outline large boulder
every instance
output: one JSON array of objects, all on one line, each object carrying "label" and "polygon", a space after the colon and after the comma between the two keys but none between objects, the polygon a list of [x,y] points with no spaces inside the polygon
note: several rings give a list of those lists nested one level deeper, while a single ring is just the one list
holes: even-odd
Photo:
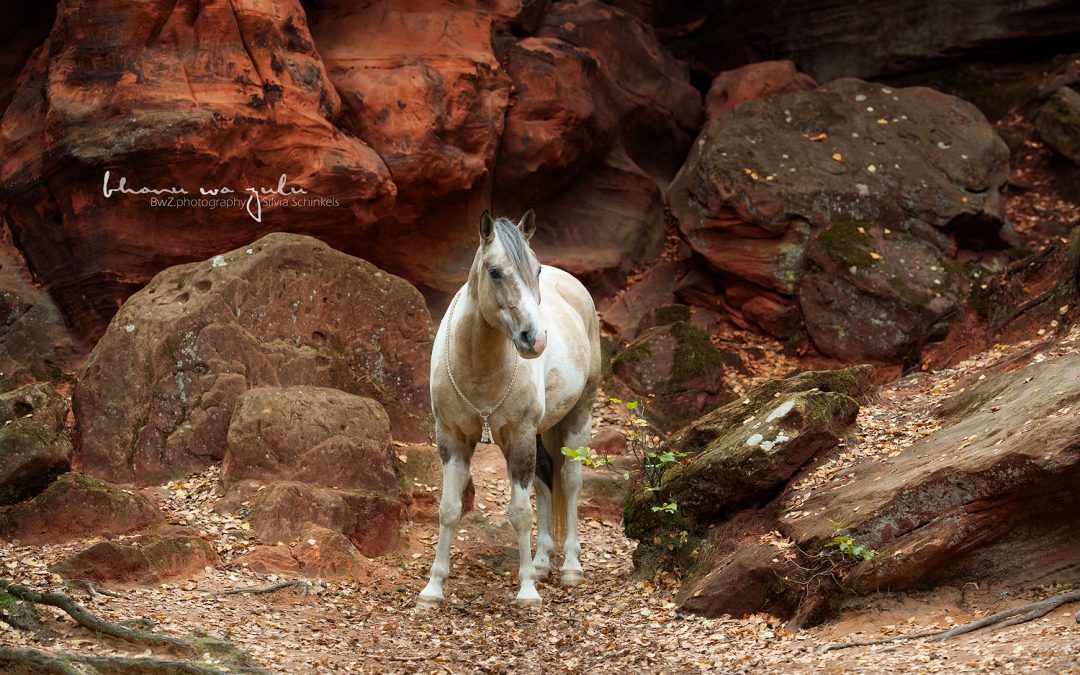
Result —
[{"label": "large boulder", "polygon": [[397,543],[400,525],[405,521],[405,508],[396,497],[359,490],[337,490],[300,483],[283,481],[272,483],[262,490],[252,508],[251,524],[253,530],[262,542],[270,544],[281,542],[287,544],[300,540],[306,530],[313,525],[344,534],[365,555],[371,557],[385,554]]},{"label": "large boulder", "polygon": [[[56,18],[48,38],[27,63],[0,124],[0,195],[11,227],[29,261],[81,336],[96,338],[123,299],[170,265],[206,258],[280,228],[321,235],[340,247],[363,239],[362,231],[391,210],[397,192],[386,164],[372,148],[338,124],[345,109],[311,37],[301,0],[183,5],[140,2],[94,6],[66,0],[57,4]],[[287,185],[307,191],[294,197],[328,200],[292,205],[290,196],[269,195],[257,219],[244,207],[252,189],[275,188],[284,174]],[[185,190],[159,195],[174,201],[154,202],[155,194],[103,193],[105,171],[114,190],[124,178],[128,190]],[[179,199],[233,199],[229,204],[180,206]],[[233,190],[207,196],[199,190]]]},{"label": "large boulder", "polygon": [[[767,330],[791,325],[783,314],[803,281],[808,243],[832,225],[857,221],[921,239],[938,248],[949,249],[948,236],[960,246],[998,246],[1014,237],[1004,214],[999,190],[1008,175],[1008,149],[978,110],[963,101],[922,87],[899,89],[845,78],[811,91],[797,91],[748,102],[711,121],[700,134],[690,157],[666,194],[686,240],[724,278],[761,289],[777,307],[751,306],[756,293],[728,294],[728,301]],[[908,333],[902,341],[916,344],[922,335]],[[851,358],[870,359],[877,355],[862,350]],[[872,295],[874,291],[864,286],[857,292]],[[889,285],[888,278],[874,285]]]},{"label": "large boulder", "polygon": [[14,256],[0,252],[0,390],[7,390],[36,381],[59,382],[74,367],[79,351],[64,322],[64,318],[49,295],[33,285],[25,268]]},{"label": "large boulder", "polygon": [[407,440],[428,436],[427,376],[432,340],[431,320],[421,296],[410,284],[307,236],[272,233],[252,244],[205,261],[167,269],[125,303],[90,356],[84,374],[72,397],[79,438],[77,457],[84,471],[112,480],[149,484],[199,471],[224,456],[235,403],[246,390],[260,387],[319,386],[374,398],[386,409],[394,436]]},{"label": "large boulder", "polygon": [[111,484],[88,475],[73,472],[64,474],[32,500],[0,509],[0,538],[10,541],[17,540],[23,545],[36,545],[44,543],[60,543],[85,537],[116,536],[156,527],[164,523],[164,516],[152,501],[132,486]]},{"label": "large boulder", "polygon": [[165,580],[189,577],[204,570],[206,566],[214,567],[220,563],[220,558],[210,543],[196,536],[180,533],[139,536],[129,542],[103,541],[58,562],[50,566],[50,570],[65,578],[94,581],[145,584],[155,584]]},{"label": "large boulder", "polygon": [[0,395],[0,487],[0,506],[30,498],[44,490],[53,479],[69,469],[72,446],[66,427],[69,406],[67,400],[46,383],[25,386]]},{"label": "large boulder", "polygon": [[383,407],[376,401],[336,390],[316,387],[291,387],[280,389],[255,389],[244,393],[237,400],[228,430],[228,444],[223,463],[223,478],[226,484],[245,479],[262,481],[289,480],[333,487],[356,488],[396,493],[398,486],[392,450],[389,419]]},{"label": "large boulder", "polygon": [[734,395],[724,382],[724,369],[742,366],[737,357],[716,348],[705,331],[691,322],[690,308],[682,305],[672,305],[662,309],[656,319],[656,325],[650,326],[611,359],[613,373],[632,393],[647,402],[645,408],[648,418],[661,429],[673,430],[713,409]]},{"label": "large boulder", "polygon": [[1069,87],[1061,87],[1040,109],[1035,120],[1036,128],[1041,138],[1056,151],[1076,164],[1080,166],[1080,93]]}]

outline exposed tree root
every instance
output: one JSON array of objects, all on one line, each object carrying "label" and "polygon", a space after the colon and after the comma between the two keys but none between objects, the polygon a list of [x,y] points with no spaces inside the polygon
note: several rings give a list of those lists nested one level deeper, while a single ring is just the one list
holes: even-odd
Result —
[{"label": "exposed tree root", "polygon": [[6,584],[0,580],[0,594],[21,601],[18,607],[32,609],[34,605],[47,605],[61,609],[79,624],[97,634],[117,638],[132,644],[153,648],[162,648],[190,658],[209,653],[226,662],[222,665],[149,657],[89,656],[70,654],[55,655],[32,649],[0,648],[0,672],[60,673],[81,672],[71,664],[78,663],[108,673],[220,673],[224,672],[261,673],[265,671],[250,664],[250,656],[228,641],[197,636],[190,640],[128,627],[101,619],[64,593],[42,593],[18,584]]},{"label": "exposed tree root", "polygon": [[1041,617],[1064,604],[1080,601],[1080,590],[1056,595],[1046,599],[999,612],[975,621],[946,629],[865,641],[851,642],[829,645],[823,648],[821,652],[858,647],[871,646],[905,640],[937,637],[944,641],[956,636],[982,630],[994,630],[1027,622]]},{"label": "exposed tree root", "polygon": [[82,673],[72,665],[76,663],[89,666],[96,671],[118,675],[148,673],[174,675],[218,675],[222,673],[266,673],[262,669],[250,666],[233,666],[145,657],[89,656],[73,654],[54,654],[29,648],[19,649],[0,647],[0,670],[7,672],[26,672],[65,675]]},{"label": "exposed tree root", "polygon": [[288,580],[266,587],[240,588],[213,593],[213,595],[254,594],[253,595],[270,593],[294,586],[302,588],[302,595],[308,595],[310,586],[307,581],[301,580]]},{"label": "exposed tree root", "polygon": [[79,624],[97,633],[117,638],[135,644],[151,647],[166,647],[188,655],[198,654],[200,650],[191,642],[171,636],[132,629],[106,621],[95,615],[66,595],[59,593],[41,593],[17,584],[13,584],[6,587],[7,593],[20,600],[31,603],[57,607],[69,615]]}]

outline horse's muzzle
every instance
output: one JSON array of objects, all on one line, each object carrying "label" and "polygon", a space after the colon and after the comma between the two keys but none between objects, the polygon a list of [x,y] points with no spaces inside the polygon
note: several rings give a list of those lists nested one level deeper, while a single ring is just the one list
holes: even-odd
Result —
[{"label": "horse's muzzle", "polygon": [[545,330],[539,332],[535,329],[531,329],[521,331],[515,336],[514,341],[515,347],[522,358],[529,359],[535,358],[541,355],[546,347],[546,340],[547,334]]}]

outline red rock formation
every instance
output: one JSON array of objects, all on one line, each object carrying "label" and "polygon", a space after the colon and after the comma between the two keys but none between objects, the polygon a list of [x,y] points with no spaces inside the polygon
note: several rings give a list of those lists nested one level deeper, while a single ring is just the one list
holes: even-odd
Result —
[{"label": "red rock formation", "polygon": [[[0,200],[29,262],[82,338],[96,339],[121,302],[166,266],[210,257],[275,230],[310,234],[411,280],[432,297],[459,285],[475,244],[477,216],[486,207],[514,212],[536,205],[542,221],[537,247],[544,259],[582,274],[598,294],[616,289],[627,271],[655,255],[664,230],[661,190],[677,168],[700,119],[700,95],[689,85],[686,69],[663,51],[648,25],[600,2],[535,3],[428,0],[311,3],[309,18],[299,1],[207,4],[186,0],[166,6],[150,2],[82,4],[65,0],[45,44],[30,58],[0,125]],[[121,178],[127,190],[180,188],[197,197],[200,188],[235,190],[236,206],[189,206],[174,197],[171,205],[151,206],[151,195],[121,192]],[[246,213],[247,187],[275,187],[284,173],[286,187],[304,189],[304,198],[327,198],[317,205],[263,206],[260,221]],[[600,255],[581,254],[581,243],[602,248]],[[111,196],[105,196],[105,171],[110,171]]]},{"label": "red rock formation", "polygon": [[[390,210],[396,191],[385,163],[366,143],[336,127],[343,109],[309,33],[299,0],[270,3],[201,3],[190,0],[165,4],[147,1],[88,3],[60,1],[51,35],[26,65],[19,86],[0,124],[0,199],[6,203],[9,222],[31,266],[83,336],[97,336],[120,303],[165,266],[212,256],[274,229],[316,233],[341,247]],[[199,189],[231,188],[244,201],[247,187],[274,187],[285,173],[288,185],[305,188],[307,196],[337,199],[335,207],[264,208],[259,223],[240,205],[226,208],[151,206],[150,195],[103,194],[104,172],[110,171],[113,188],[124,178],[128,188],[180,188],[199,198]]]}]

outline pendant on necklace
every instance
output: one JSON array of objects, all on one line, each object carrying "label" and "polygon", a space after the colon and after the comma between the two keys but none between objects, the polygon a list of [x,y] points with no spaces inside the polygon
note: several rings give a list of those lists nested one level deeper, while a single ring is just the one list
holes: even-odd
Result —
[{"label": "pendant on necklace", "polygon": [[481,443],[489,444],[493,442],[492,434],[491,429],[488,422],[488,418],[485,416],[483,419],[482,434]]}]

